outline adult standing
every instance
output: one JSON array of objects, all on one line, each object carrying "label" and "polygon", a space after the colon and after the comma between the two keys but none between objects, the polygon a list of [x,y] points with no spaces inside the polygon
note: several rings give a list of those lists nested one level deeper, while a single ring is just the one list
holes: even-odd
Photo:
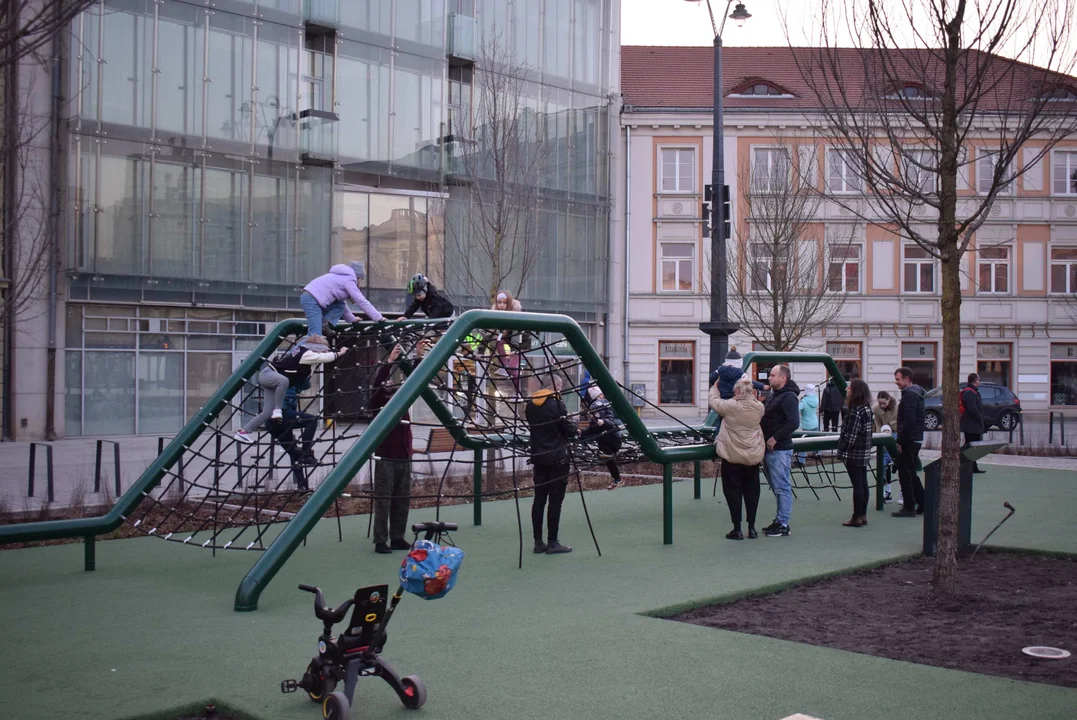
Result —
[{"label": "adult standing", "polygon": [[[536,378],[540,386],[529,399],[524,411],[530,432],[530,454],[533,467],[534,500],[532,508],[532,519],[535,553],[558,554],[571,552],[572,548],[559,543],[559,523],[562,504],[566,493],[570,463],[568,441],[578,435],[577,425],[569,419],[567,410],[559,394],[558,381],[552,368],[538,372]],[[543,542],[543,516],[548,502],[547,542]]]},{"label": "adult standing", "polygon": [[[964,441],[966,446],[973,442],[982,441],[985,430],[982,399],[978,390],[980,382],[978,374],[972,373],[967,376],[967,386],[960,393],[960,429],[964,436]],[[975,462],[973,468],[973,473],[984,473]]]},{"label": "adult standing", "polygon": [[734,385],[732,399],[722,399],[718,382],[714,383],[709,392],[709,407],[722,417],[716,444],[717,455],[721,460],[721,473],[723,492],[728,506],[733,529],[726,535],[726,539],[743,540],[741,507],[743,502],[748,528],[748,539],[758,538],[755,523],[760,494],[759,465],[765,454],[765,443],[760,423],[764,413],[764,405],[755,398],[752,381],[745,376]]},{"label": "adult standing", "polygon": [[920,479],[916,474],[924,430],[924,389],[913,382],[911,369],[901,366],[894,373],[895,383],[901,392],[897,423],[898,474],[902,492],[902,509],[891,514],[896,517],[915,517],[919,514],[923,514],[924,489]]},{"label": "adult standing", "polygon": [[770,370],[769,383],[772,393],[766,400],[761,426],[766,445],[764,460],[769,485],[776,498],[777,508],[775,520],[763,532],[769,537],[784,537],[790,534],[789,524],[793,500],[791,484],[792,436],[799,426],[798,387],[792,380],[790,368],[784,365],[778,365]]},{"label": "adult standing", "polygon": [[820,406],[823,419],[823,431],[838,431],[839,412],[841,412],[844,402],[844,398],[841,391],[834,382],[834,378],[830,377],[824,385],[822,392],[822,398]]},{"label": "adult standing", "polygon": [[867,524],[866,514],[869,494],[867,476],[871,453],[871,440],[873,425],[870,390],[867,384],[859,379],[853,379],[850,383],[847,406],[838,443],[837,455],[844,463],[851,481],[853,490],[853,513],[851,519],[842,524],[847,527],[861,527]]}]

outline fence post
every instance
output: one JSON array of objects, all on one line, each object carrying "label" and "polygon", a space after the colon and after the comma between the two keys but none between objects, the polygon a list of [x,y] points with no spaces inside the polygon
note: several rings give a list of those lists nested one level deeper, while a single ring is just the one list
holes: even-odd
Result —
[{"label": "fence post", "polygon": [[103,441],[99,439],[96,441],[95,462],[94,487],[94,493],[99,493],[101,485],[101,471],[102,455]]},{"label": "fence post", "polygon": [[1048,443],[1049,445],[1053,443],[1054,425],[1054,411],[1049,411],[1049,420]]},{"label": "fence post", "polygon": [[883,511],[885,500],[884,494],[885,476],[884,449],[882,446],[876,446],[876,501],[875,503],[877,511]]},{"label": "fence post", "polygon": [[53,449],[50,444],[46,444],[47,482],[47,501],[51,503],[55,502],[54,487],[53,462]]},{"label": "fence post", "polygon": [[84,537],[84,545],[85,571],[95,571],[95,535],[88,535]]},{"label": "fence post", "polygon": [[1066,430],[1065,423],[1066,417],[1064,413],[1060,413],[1060,443],[1062,447],[1067,447],[1066,434]]},{"label": "fence post", "polygon": [[120,447],[118,442],[114,442],[114,462],[115,484],[115,494],[117,499],[122,496],[121,481],[121,470]]},{"label": "fence post", "polygon": [[27,497],[34,498],[35,484],[36,447],[36,443],[31,443],[30,446],[29,472],[28,483],[28,493]]},{"label": "fence post", "polygon": [[672,465],[668,462],[663,465],[663,544],[670,545],[673,543],[673,492]]},{"label": "fence post", "polygon": [[473,524],[476,526],[481,526],[482,520],[482,514],[481,510],[482,500],[482,450],[477,448],[474,452],[473,481]]},{"label": "fence post", "polygon": [[701,461],[697,459],[694,462],[694,499],[698,500],[701,499]]}]

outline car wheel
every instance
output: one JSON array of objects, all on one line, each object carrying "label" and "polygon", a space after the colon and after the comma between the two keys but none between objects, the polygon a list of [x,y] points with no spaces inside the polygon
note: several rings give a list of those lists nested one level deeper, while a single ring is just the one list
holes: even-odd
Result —
[{"label": "car wheel", "polygon": [[926,430],[931,431],[938,430],[941,426],[941,418],[937,413],[929,411],[930,412],[925,413],[924,426]]},{"label": "car wheel", "polygon": [[998,426],[1004,431],[1009,431],[1015,428],[1019,421],[1017,414],[1012,412],[1004,412],[999,419]]}]

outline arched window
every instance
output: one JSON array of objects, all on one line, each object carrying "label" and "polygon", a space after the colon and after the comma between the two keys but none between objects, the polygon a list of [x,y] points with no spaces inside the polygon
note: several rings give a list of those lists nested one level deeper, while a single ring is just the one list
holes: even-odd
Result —
[{"label": "arched window", "polygon": [[924,87],[917,85],[907,85],[885,96],[888,99],[926,100],[933,99],[934,96]]},{"label": "arched window", "polygon": [[1077,101],[1077,92],[1068,87],[1062,86],[1058,86],[1045,93],[1038,99],[1050,101]]},{"label": "arched window", "polygon": [[790,98],[795,96],[771,84],[764,82],[753,82],[753,83],[742,87],[729,94],[730,97],[761,97]]}]

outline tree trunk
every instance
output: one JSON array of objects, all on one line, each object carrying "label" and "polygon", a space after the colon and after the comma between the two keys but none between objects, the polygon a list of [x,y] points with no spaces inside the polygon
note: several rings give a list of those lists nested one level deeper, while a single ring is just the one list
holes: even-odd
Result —
[{"label": "tree trunk", "polygon": [[943,417],[941,461],[941,483],[938,542],[932,582],[936,594],[951,595],[956,592],[957,536],[960,471],[959,385],[961,368],[960,309],[962,300],[960,288],[960,255],[957,250],[956,238],[951,238],[942,252],[942,290],[943,360],[942,365]]}]

